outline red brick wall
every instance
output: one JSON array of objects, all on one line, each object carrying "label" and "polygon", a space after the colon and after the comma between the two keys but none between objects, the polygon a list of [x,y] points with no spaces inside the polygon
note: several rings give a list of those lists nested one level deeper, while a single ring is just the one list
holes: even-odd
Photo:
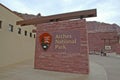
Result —
[{"label": "red brick wall", "polygon": [[[84,20],[74,20],[72,21],[66,21],[54,22],[48,23],[37,25],[37,29],[36,42],[35,61],[35,65],[33,66],[37,69],[40,69],[54,71],[66,72],[75,73],[88,74],[89,72],[89,67],[88,50],[88,43],[86,27],[86,21]],[[68,34],[69,34],[73,37],[69,39],[75,39],[76,41],[76,43],[74,44],[66,44],[68,43],[63,44],[64,46],[65,44],[66,48],[65,50],[56,50],[55,47],[55,42],[54,38],[56,34],[60,34],[58,33],[63,34],[61,33]],[[52,41],[49,48],[45,51],[43,50],[39,41],[39,36],[46,32],[52,35]]]},{"label": "red brick wall", "polygon": [[115,52],[120,55],[120,42],[118,45],[117,43],[114,47]]},{"label": "red brick wall", "polygon": [[[112,47],[113,48],[109,51],[111,52],[115,52],[120,53],[119,47],[120,47],[119,43],[117,41],[117,37],[116,39],[117,33],[118,32],[98,32],[94,33],[88,33],[88,39],[89,47],[89,51],[95,51],[100,52],[102,48],[103,50],[104,46],[104,45],[108,45]],[[104,40],[102,39],[107,39],[105,43],[104,44]],[[109,38],[110,39],[113,39],[111,40],[110,41],[109,43]]]}]

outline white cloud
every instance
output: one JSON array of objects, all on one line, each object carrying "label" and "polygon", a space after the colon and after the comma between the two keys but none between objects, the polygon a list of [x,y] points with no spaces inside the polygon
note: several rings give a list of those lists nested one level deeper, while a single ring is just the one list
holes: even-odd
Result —
[{"label": "white cloud", "polygon": [[34,12],[34,11],[27,7],[24,3],[25,2],[23,2],[19,0],[18,0],[14,1],[16,0],[11,0],[11,3],[10,0],[9,1],[7,0],[0,0],[4,5],[11,9],[11,10],[20,12],[25,13],[29,13],[33,14]]}]

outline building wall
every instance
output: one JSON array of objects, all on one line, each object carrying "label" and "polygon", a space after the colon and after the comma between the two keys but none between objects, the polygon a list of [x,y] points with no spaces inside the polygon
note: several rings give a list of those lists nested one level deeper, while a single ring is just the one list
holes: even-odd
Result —
[{"label": "building wall", "polygon": [[[1,4],[0,5],[0,21],[2,21],[1,27],[0,30],[0,67],[6,66],[10,64],[12,64],[26,60],[34,57],[35,42],[34,33],[32,33],[32,37],[30,37],[30,32],[32,32],[32,29],[37,29],[33,26],[28,26],[24,27],[26,26],[23,27],[16,25],[16,21],[23,20],[23,19],[15,14],[7,8]],[[8,25],[13,25],[13,32],[10,31],[10,26]],[[21,28],[21,34],[18,34],[18,28]],[[26,30],[27,32],[27,36],[24,35],[24,31]]]},{"label": "building wall", "polygon": [[107,46],[111,46],[111,50],[107,50],[107,52],[117,53],[120,54],[120,34],[119,36],[120,30],[120,26],[116,24],[112,24],[104,23],[94,21],[90,21],[86,23],[87,27],[88,33],[89,49],[89,52],[92,53],[97,52],[101,52],[101,49],[104,49],[106,45]]},{"label": "building wall", "polygon": [[106,50],[109,52],[114,52],[119,54],[120,52],[119,48],[120,46],[120,45],[117,38],[116,39],[117,35],[117,32],[97,32],[93,33],[89,33],[88,36],[89,48],[89,52],[95,52],[93,51],[97,52],[101,52],[102,49],[105,49],[105,46],[111,46],[111,50]]}]

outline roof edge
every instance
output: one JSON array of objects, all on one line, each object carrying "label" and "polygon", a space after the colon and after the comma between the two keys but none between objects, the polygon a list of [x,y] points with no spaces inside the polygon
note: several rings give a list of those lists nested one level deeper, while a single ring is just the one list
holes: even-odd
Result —
[{"label": "roof edge", "polygon": [[19,17],[24,20],[25,19],[15,13],[7,7],[5,6],[1,3],[0,4],[1,6],[9,11]]}]

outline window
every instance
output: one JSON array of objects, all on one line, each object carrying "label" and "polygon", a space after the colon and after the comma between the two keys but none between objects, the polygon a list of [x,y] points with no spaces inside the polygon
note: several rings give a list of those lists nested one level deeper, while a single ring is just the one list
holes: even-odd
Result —
[{"label": "window", "polygon": [[21,28],[18,28],[18,34],[21,34]]},{"label": "window", "polygon": [[13,32],[13,25],[9,24],[8,30],[12,32]]},{"label": "window", "polygon": [[2,21],[0,21],[0,30],[2,27]]},{"label": "window", "polygon": [[27,31],[25,29],[25,36],[27,36]]},{"label": "window", "polygon": [[30,31],[30,37],[32,37],[32,33]]}]

